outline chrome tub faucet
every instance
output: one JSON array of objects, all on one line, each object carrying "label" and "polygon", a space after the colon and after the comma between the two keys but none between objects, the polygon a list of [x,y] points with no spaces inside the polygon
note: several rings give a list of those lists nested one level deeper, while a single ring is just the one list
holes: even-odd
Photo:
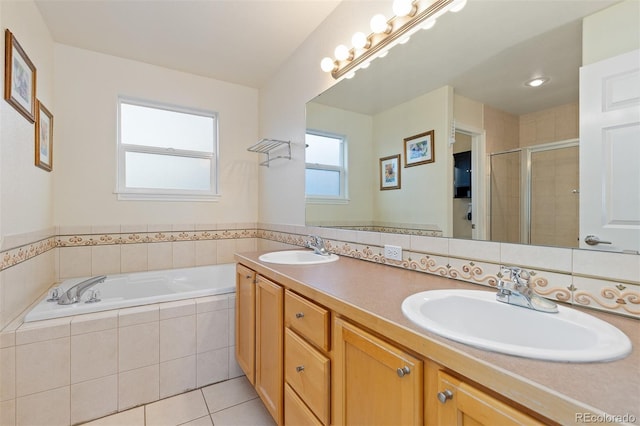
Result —
[{"label": "chrome tub faucet", "polygon": [[[79,302],[83,294],[92,287],[100,283],[104,282],[107,276],[103,275],[90,278],[79,283],[70,288],[60,296],[57,300],[58,304],[67,305]],[[95,296],[91,298],[91,302],[99,301]]]},{"label": "chrome tub faucet", "polygon": [[518,267],[514,267],[502,266],[497,286],[498,292],[495,297],[497,301],[527,308],[538,311],[550,313],[558,313],[558,308],[556,303],[540,296],[536,294],[529,283],[530,277],[530,273]]},{"label": "chrome tub faucet", "polygon": [[327,250],[325,241],[319,236],[315,236],[311,235],[309,236],[310,240],[306,244],[306,248],[312,248],[315,254],[326,256],[330,255],[329,251]]}]

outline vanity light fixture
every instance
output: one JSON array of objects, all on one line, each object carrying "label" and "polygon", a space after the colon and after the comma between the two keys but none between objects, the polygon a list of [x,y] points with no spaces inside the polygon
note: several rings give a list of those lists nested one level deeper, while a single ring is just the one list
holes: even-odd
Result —
[{"label": "vanity light fixture", "polygon": [[387,54],[389,49],[397,44],[402,44],[407,42],[412,34],[422,29],[430,29],[435,23],[437,18],[448,11],[457,12],[466,6],[467,0],[394,0],[393,5],[394,16],[388,20],[383,14],[377,14],[371,19],[370,24],[372,33],[367,36],[361,32],[354,33],[351,41],[352,47],[341,45],[335,49],[334,58],[328,57],[323,58],[321,62],[321,69],[326,72],[330,72],[335,79],[342,77],[351,78],[357,70],[368,67],[373,59],[383,57]]},{"label": "vanity light fixture", "polygon": [[525,85],[531,87],[539,87],[545,84],[550,81],[550,79],[546,77],[537,77],[526,82]]}]

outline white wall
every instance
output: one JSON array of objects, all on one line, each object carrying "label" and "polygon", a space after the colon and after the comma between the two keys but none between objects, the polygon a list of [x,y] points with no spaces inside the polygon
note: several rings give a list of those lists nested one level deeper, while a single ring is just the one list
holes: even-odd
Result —
[{"label": "white wall", "polygon": [[583,66],[602,60],[640,48],[640,2],[636,0],[627,0],[583,19]]},{"label": "white wall", "polygon": [[[57,102],[55,134],[55,223],[62,226],[133,224],[194,224],[255,222],[257,218],[257,154],[245,150],[258,140],[258,92],[254,89],[63,45],[55,44],[55,93]],[[219,202],[180,202],[118,201],[114,193],[116,167],[117,107],[117,95],[123,95],[183,106],[219,112],[220,190],[222,196]]]},{"label": "white wall", "polygon": [[[35,166],[35,125],[23,117],[7,101],[1,101],[0,113],[0,236],[23,234],[47,229],[53,225],[52,219],[53,203],[52,192],[54,173],[50,173]],[[31,2],[3,1],[0,5],[0,20],[2,25],[3,53],[4,49],[5,28],[12,32],[27,55],[36,68],[36,96],[54,115],[54,129],[57,117],[57,106],[54,102],[53,91],[53,41],[35,5]],[[54,130],[54,163],[56,138]],[[4,66],[0,75],[4,82]]]}]

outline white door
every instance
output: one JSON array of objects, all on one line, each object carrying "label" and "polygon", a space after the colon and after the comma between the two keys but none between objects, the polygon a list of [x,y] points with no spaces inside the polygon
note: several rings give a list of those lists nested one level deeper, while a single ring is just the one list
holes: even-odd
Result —
[{"label": "white door", "polygon": [[583,67],[580,71],[580,248],[621,251],[625,250],[640,251],[640,50],[630,52]]}]

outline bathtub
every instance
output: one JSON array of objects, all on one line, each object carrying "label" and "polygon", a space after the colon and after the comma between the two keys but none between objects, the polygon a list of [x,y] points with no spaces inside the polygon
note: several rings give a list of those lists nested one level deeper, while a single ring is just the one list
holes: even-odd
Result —
[{"label": "bathtub", "polygon": [[[197,267],[112,275],[108,275],[105,281],[93,287],[84,294],[80,302],[69,305],[60,305],[56,302],[48,302],[46,297],[25,315],[24,322],[43,320],[129,307],[222,294],[235,292],[235,263]],[[65,291],[90,277],[67,279],[57,286]],[[100,301],[93,303],[85,303],[92,290],[100,290]]]}]

